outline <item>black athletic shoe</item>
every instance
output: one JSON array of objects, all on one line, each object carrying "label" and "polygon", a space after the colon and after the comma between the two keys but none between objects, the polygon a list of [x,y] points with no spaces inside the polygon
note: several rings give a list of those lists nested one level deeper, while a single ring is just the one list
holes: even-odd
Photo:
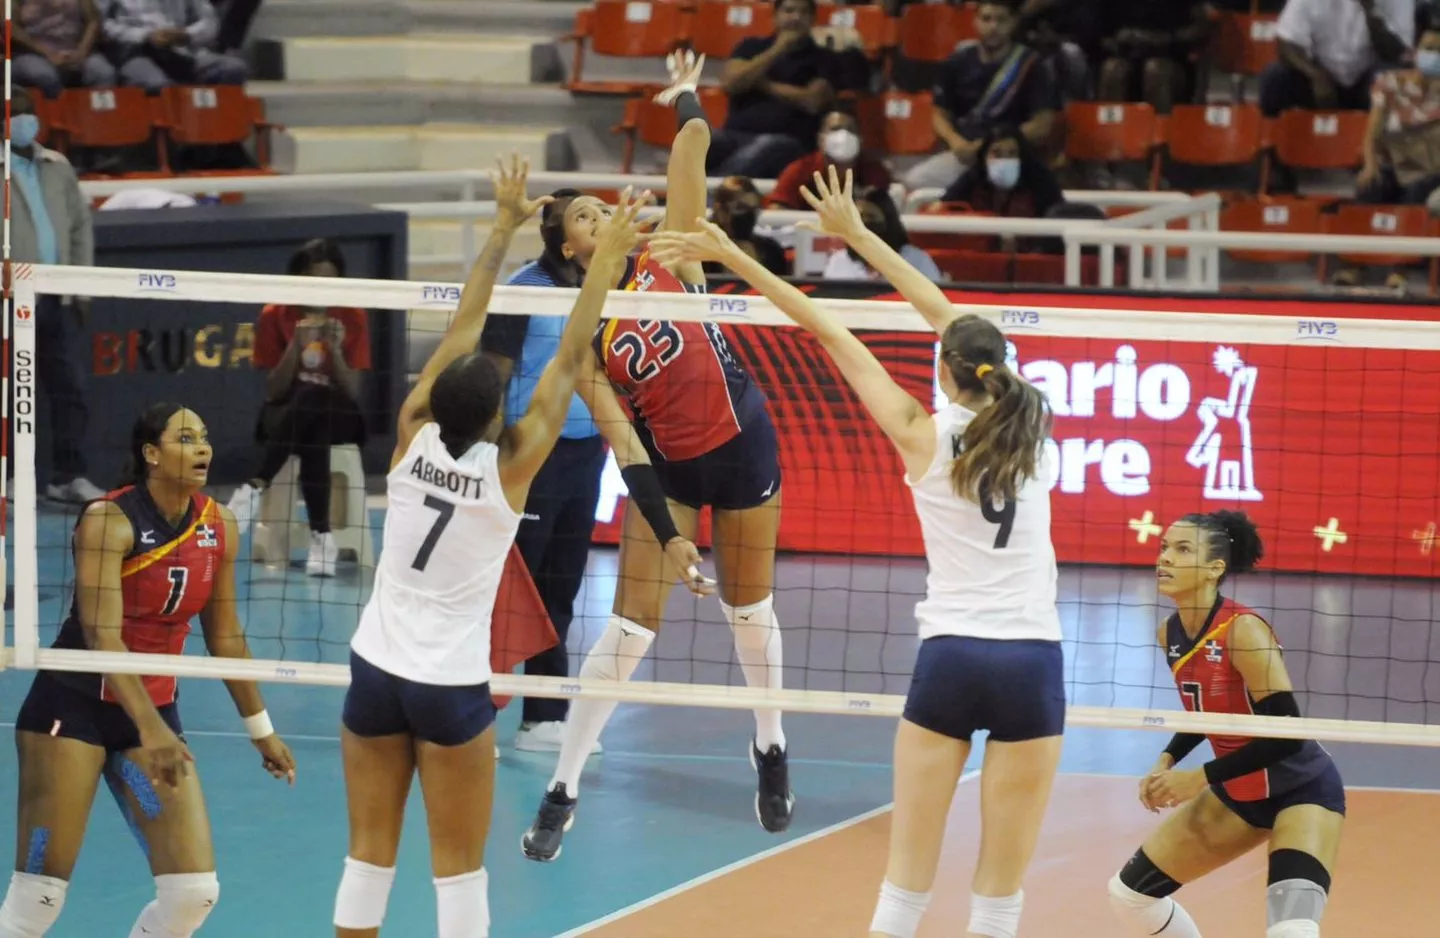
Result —
[{"label": "black athletic shoe", "polygon": [[572,827],[578,800],[567,795],[565,786],[562,782],[546,793],[540,805],[536,820],[522,839],[522,851],[528,859],[544,862],[551,862],[560,855],[564,833]]},{"label": "black athletic shoe", "polygon": [[772,833],[784,832],[790,826],[795,798],[788,782],[788,755],[778,746],[772,745],[766,753],[761,753],[752,741],[750,757],[758,777],[758,789],[756,799],[756,815],[762,827]]}]

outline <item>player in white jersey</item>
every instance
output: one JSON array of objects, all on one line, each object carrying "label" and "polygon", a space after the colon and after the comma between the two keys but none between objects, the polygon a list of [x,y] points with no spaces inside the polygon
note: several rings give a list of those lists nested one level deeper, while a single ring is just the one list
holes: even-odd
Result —
[{"label": "player in white jersey", "polygon": [[982,835],[967,935],[1015,938],[1023,902],[1022,880],[1035,847],[1060,755],[1065,709],[1060,625],[1055,605],[1057,570],[1050,534],[1049,478],[1054,476],[1043,455],[1051,417],[1043,394],[1006,366],[1006,339],[994,325],[976,316],[956,316],[945,294],[866,228],[851,195],[850,174],[842,188],[832,166],[828,185],[816,174],[816,194],[804,191],[826,234],[838,235],[908,299],[942,337],[939,381],[951,403],[933,415],[894,380],[867,347],[796,288],[768,272],[713,224],[696,233],[661,233],[651,240],[651,252],[664,261],[716,260],[733,269],[819,340],[901,456],[922,528],[929,568],[926,597],[916,608],[921,644],[895,747],[894,808],[888,868],[869,933],[876,938],[913,938],[930,899],[949,809],[976,730],[989,730],[981,781]]},{"label": "player in white jersey", "polygon": [[494,178],[497,213],[494,227],[461,295],[456,318],[399,410],[396,447],[386,485],[389,503],[374,587],[352,642],[351,683],[344,705],[342,738],[351,838],[333,914],[337,938],[372,938],[378,934],[387,907],[408,792],[417,769],[428,814],[440,938],[483,938],[489,934],[487,879],[483,863],[493,797],[495,708],[489,691],[491,618],[503,569],[533,479],[559,435],[607,294],[624,272],[628,253],[638,240],[635,216],[645,197],[632,203],[628,189],[614,215],[599,228],[595,263],[563,332],[559,352],[541,377],[524,418],[502,431],[494,419],[503,389],[493,363],[475,351],[499,270],[513,234],[548,198],[526,199],[526,169],[516,158]]}]

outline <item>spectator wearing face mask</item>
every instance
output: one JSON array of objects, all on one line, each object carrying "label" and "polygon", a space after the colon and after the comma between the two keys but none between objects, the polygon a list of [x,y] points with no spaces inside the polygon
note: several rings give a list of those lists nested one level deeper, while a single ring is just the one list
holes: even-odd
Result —
[{"label": "spectator wearing face mask", "polygon": [[884,163],[863,153],[857,122],[852,115],[837,110],[829,112],[822,122],[818,137],[818,149],[790,163],[779,176],[776,186],[767,196],[766,204],[773,207],[800,210],[809,208],[800,195],[801,187],[812,186],[815,172],[825,173],[833,164],[842,179],[847,170],[853,171],[855,185],[886,188],[891,185],[891,175]]},{"label": "spectator wearing face mask", "polygon": [[983,166],[985,171],[965,174],[944,192],[943,201],[965,203],[975,210],[1013,218],[1037,218],[1046,216],[1055,206],[1064,202],[1063,192],[1053,173],[1035,155],[1024,135],[1011,128],[1001,128],[989,135],[981,144],[977,157],[977,166]]},{"label": "spectator wearing face mask", "polygon": [[[945,279],[935,262],[924,250],[911,243],[896,205],[885,188],[858,188],[854,197],[866,228],[878,235],[910,265],[933,281],[939,282]],[[879,276],[852,247],[846,247],[831,254],[822,275],[826,280],[878,280]]]},{"label": "spectator wearing face mask", "polygon": [[[725,179],[717,189],[712,202],[712,218],[715,224],[724,230],[735,244],[775,274],[787,277],[791,271],[782,246],[774,239],[754,234],[761,207],[761,195],[749,178],[732,176]],[[707,273],[724,274],[727,270],[722,264],[706,262],[704,268]]]}]

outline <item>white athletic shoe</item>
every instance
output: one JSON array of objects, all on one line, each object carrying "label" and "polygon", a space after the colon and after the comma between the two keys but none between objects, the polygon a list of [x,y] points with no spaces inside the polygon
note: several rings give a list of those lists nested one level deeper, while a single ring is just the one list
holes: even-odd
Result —
[{"label": "white athletic shoe", "polygon": [[248,483],[244,483],[236,489],[226,506],[235,518],[237,535],[243,535],[249,528],[251,524],[259,515],[260,511],[261,491]]},{"label": "white athletic shoe", "polygon": [[333,533],[312,533],[311,544],[306,564],[306,574],[315,577],[332,577],[336,575],[336,567],[338,559],[338,548]]},{"label": "white athletic shoe", "polygon": [[62,485],[47,485],[45,495],[52,500],[76,504],[84,504],[101,498],[107,493],[84,477],[78,477]]},{"label": "white athletic shoe", "polygon": [[[559,752],[562,748],[564,725],[563,721],[547,721],[521,725],[515,736],[514,746],[518,751],[535,752]],[[598,739],[591,751],[592,755],[604,752]]]}]

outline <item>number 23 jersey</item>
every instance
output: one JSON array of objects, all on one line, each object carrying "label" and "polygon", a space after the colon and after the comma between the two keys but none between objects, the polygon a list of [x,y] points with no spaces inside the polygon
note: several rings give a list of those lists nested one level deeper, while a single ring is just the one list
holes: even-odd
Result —
[{"label": "number 23 jersey", "polygon": [[[637,430],[649,449],[668,461],[678,462],[702,457],[737,436],[750,420],[762,418],[766,398],[732,354],[720,329],[712,323],[612,319],[602,322],[595,337],[595,350],[611,383],[626,395],[635,414]],[[624,290],[648,292],[704,292],[704,286],[687,285],[643,252],[629,263]]]},{"label": "number 23 jersey", "polygon": [[[216,575],[225,553],[225,530],[215,501],[204,494],[194,495],[185,518],[173,528],[142,486],[128,486],[109,493],[103,497],[120,509],[132,527],[132,547],[121,563],[121,588],[123,603],[121,638],[129,652],[181,655],[192,619],[209,603]],[[63,683],[108,702],[118,702],[100,674],[57,672],[56,677]],[[175,702],[179,684],[174,676],[143,676],[142,682],[156,707]],[[77,596],[53,646],[57,648],[87,649],[76,606]]]},{"label": "number 23 jersey", "polygon": [[384,526],[384,540],[373,587],[351,644],[352,650],[373,665],[393,675],[419,683],[447,686],[478,685],[490,681],[491,622],[505,563],[521,519],[506,499],[498,471],[499,446],[479,442],[456,460],[440,439],[438,423],[423,424],[402,458],[387,476],[388,505]]}]

